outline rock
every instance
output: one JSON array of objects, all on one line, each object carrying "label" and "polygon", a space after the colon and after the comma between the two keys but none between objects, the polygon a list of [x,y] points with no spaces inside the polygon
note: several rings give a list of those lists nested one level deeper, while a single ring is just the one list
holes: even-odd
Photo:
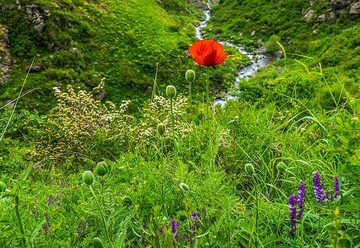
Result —
[{"label": "rock", "polygon": [[10,76],[11,56],[10,51],[10,42],[8,36],[8,31],[5,27],[0,24],[0,74],[0,84],[8,81],[8,80]]},{"label": "rock", "polygon": [[318,16],[317,21],[322,22],[326,21],[326,14],[320,14],[322,15]]},{"label": "rock", "polygon": [[331,4],[333,8],[333,9],[338,10],[343,9],[348,7],[350,3],[350,0],[332,0],[331,3]]},{"label": "rock", "polygon": [[307,21],[311,21],[313,18],[315,14],[315,11],[312,9],[311,9],[305,14],[304,19]]},{"label": "rock", "polygon": [[209,8],[207,4],[208,3],[203,2],[199,0],[188,0],[188,2],[197,8],[200,8],[204,10],[208,10]]},{"label": "rock", "polygon": [[30,69],[29,67],[30,73],[35,73],[39,72],[44,69],[43,65],[39,64],[37,65],[33,65]]},{"label": "rock", "polygon": [[34,28],[39,32],[42,32],[45,26],[45,22],[48,17],[50,16],[50,12],[47,10],[45,10],[38,6],[34,4],[30,5],[27,5],[26,8],[26,13],[28,16],[29,21]]},{"label": "rock", "polygon": [[354,3],[351,5],[349,13],[352,18],[356,18],[360,16],[360,2],[355,2],[357,3]]}]

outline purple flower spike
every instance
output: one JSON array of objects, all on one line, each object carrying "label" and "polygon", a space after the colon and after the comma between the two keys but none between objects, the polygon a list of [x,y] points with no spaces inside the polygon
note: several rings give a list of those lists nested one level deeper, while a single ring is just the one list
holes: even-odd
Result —
[{"label": "purple flower spike", "polygon": [[340,195],[339,184],[339,180],[337,176],[334,178],[334,194],[333,198],[335,199],[339,197]]},{"label": "purple flower spike", "polygon": [[180,222],[176,221],[173,219],[170,221],[171,231],[172,229],[172,233],[174,236],[177,232],[178,227],[180,226]]},{"label": "purple flower spike", "polygon": [[299,186],[298,187],[298,191],[297,202],[299,207],[299,211],[297,217],[300,218],[302,217],[303,212],[304,208],[305,196],[306,195],[305,184],[304,182],[300,182]]},{"label": "purple flower spike", "polygon": [[292,194],[289,198],[289,202],[288,202],[290,214],[290,221],[291,229],[290,233],[293,235],[295,234],[296,230],[296,219],[295,221],[296,215],[296,208],[297,196],[293,195]]},{"label": "purple flower spike", "polygon": [[191,218],[191,220],[195,220],[197,217],[197,212],[193,212],[195,213],[192,213]]},{"label": "purple flower spike", "polygon": [[313,183],[315,197],[317,201],[317,202],[322,203],[323,201],[323,188],[321,183],[321,179],[320,175],[318,171],[316,171],[314,172]]},{"label": "purple flower spike", "polygon": [[164,231],[163,233],[163,229],[164,228],[160,227],[158,229],[159,234],[163,235]]}]

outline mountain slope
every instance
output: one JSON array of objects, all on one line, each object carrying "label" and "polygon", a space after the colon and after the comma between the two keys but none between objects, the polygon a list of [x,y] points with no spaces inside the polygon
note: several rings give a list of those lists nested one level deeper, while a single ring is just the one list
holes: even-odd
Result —
[{"label": "mountain slope", "polygon": [[[5,0],[0,5],[0,21],[9,31],[12,59],[12,75],[10,81],[3,84],[0,95],[2,101],[11,99],[18,94],[22,81],[33,57],[35,57],[35,65],[25,87],[25,92],[34,89],[36,90],[22,100],[29,107],[45,109],[53,102],[52,87],[73,83],[82,88],[86,86],[94,87],[105,77],[110,100],[118,102],[122,99],[130,98],[136,101],[141,98],[141,94],[149,94],[149,89],[155,74],[156,63],[159,63],[159,79],[163,84],[181,82],[178,71],[183,71],[190,62],[186,57],[184,53],[192,39],[193,33],[193,21],[196,17],[197,10],[184,0],[168,1],[144,0],[87,1],[65,0],[47,1],[43,0],[21,1],[18,5],[11,0]],[[47,104],[40,103],[45,97]]]}]

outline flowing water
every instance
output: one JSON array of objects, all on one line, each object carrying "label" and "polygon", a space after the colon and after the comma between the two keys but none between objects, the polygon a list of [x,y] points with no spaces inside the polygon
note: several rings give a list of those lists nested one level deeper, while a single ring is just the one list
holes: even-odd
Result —
[{"label": "flowing water", "polygon": [[[242,78],[248,79],[253,75],[260,69],[264,67],[269,63],[269,59],[264,53],[264,48],[261,48],[251,53],[246,52],[243,46],[234,44],[230,42],[224,41],[218,41],[224,46],[233,47],[237,49],[241,54],[248,56],[251,61],[250,64],[238,70],[238,74],[234,83],[235,88],[238,88],[238,83]],[[200,25],[196,27],[195,31],[195,35],[199,40],[204,39],[202,30],[207,26],[208,22],[211,18],[211,0],[207,1],[208,9],[204,11],[205,18]],[[228,100],[235,100],[237,96],[230,94],[232,93],[227,92],[225,97],[216,99],[213,104],[214,106],[219,105],[223,107]]]}]

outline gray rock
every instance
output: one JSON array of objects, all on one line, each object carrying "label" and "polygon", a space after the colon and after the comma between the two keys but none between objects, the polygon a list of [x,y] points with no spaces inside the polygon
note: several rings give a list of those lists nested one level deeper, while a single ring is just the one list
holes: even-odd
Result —
[{"label": "gray rock", "polygon": [[27,5],[25,9],[26,9],[26,13],[28,17],[28,19],[31,24],[38,32],[42,32],[45,26],[45,22],[48,17],[50,16],[50,12],[47,10],[45,10],[38,6],[34,4],[30,5]]},{"label": "gray rock", "polygon": [[200,8],[204,10],[208,10],[208,6],[207,3],[203,2],[199,0],[188,0],[188,2],[197,8]]},{"label": "gray rock", "polygon": [[322,22],[326,21],[327,17],[326,14],[320,14],[322,15],[318,16],[317,21]]},{"label": "gray rock", "polygon": [[331,3],[331,4],[333,8],[333,9],[338,10],[343,9],[348,7],[350,3],[350,0],[332,0]]},{"label": "gray rock", "polygon": [[351,5],[349,13],[352,18],[356,18],[360,16],[360,2],[355,2],[357,3],[354,3]]},{"label": "gray rock", "polygon": [[311,21],[313,18],[315,14],[315,11],[312,9],[311,9],[305,14],[304,19],[307,21]]}]

